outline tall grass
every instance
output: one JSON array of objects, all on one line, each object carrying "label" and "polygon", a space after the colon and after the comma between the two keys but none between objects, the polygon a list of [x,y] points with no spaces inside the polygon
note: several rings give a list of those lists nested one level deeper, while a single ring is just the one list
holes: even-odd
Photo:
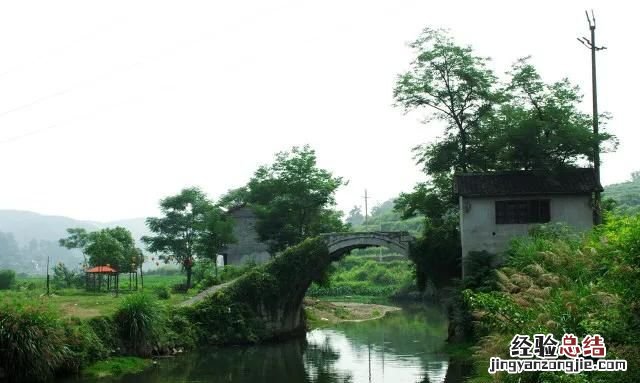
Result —
[{"label": "tall grass", "polygon": [[124,342],[130,352],[142,356],[147,356],[151,355],[154,340],[157,338],[159,326],[162,322],[162,314],[160,305],[149,295],[142,293],[137,293],[125,297],[115,314],[115,321],[118,328],[120,337]]},{"label": "tall grass", "polygon": [[4,371],[9,381],[17,382],[28,381],[44,381],[53,375],[54,371],[60,367],[68,356],[70,352],[65,343],[64,327],[56,314],[49,308],[42,305],[25,307],[13,301],[13,304],[1,304],[0,309],[0,366]]},{"label": "tall grass", "polygon": [[[514,382],[523,381],[534,383],[559,382],[626,382],[640,382],[640,370],[632,367],[640,364],[640,281],[640,215],[633,217],[608,217],[607,223],[593,230],[590,235],[578,236],[553,227],[544,227],[531,233],[530,237],[517,240],[511,244],[506,265],[495,271],[495,290],[483,293],[476,289],[465,291],[466,302],[472,309],[476,321],[475,332],[479,338],[476,354],[476,381]],[[572,333],[581,338],[588,334],[599,334],[604,337],[607,347],[607,359],[627,359],[630,367],[626,373],[600,373],[571,375],[546,373],[538,374],[530,373],[519,376],[504,375],[488,377],[486,366],[491,356],[507,356],[509,340],[516,334],[553,333],[558,340],[565,333]]]}]

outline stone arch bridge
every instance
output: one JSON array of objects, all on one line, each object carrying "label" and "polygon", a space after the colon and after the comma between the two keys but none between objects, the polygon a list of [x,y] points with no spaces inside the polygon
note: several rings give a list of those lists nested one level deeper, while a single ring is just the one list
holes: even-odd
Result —
[{"label": "stone arch bridge", "polygon": [[[210,326],[212,330],[240,323],[253,323],[259,326],[262,340],[303,333],[306,327],[306,323],[303,308],[303,300],[308,288],[313,281],[322,278],[331,263],[340,259],[352,250],[370,247],[386,247],[405,256],[409,256],[410,246],[414,239],[408,232],[361,232],[327,233],[303,242],[287,249],[267,263],[230,282],[212,287],[183,303],[183,306],[191,306],[198,323],[211,321],[216,324]],[[226,314],[219,317],[210,315],[212,308],[220,305],[226,305]],[[228,323],[223,321],[231,312],[243,317]],[[240,333],[247,329],[238,328],[230,333]],[[243,340],[234,339],[221,342],[235,342]],[[245,307],[241,311],[236,307]]]},{"label": "stone arch bridge", "polygon": [[321,234],[321,237],[327,245],[332,260],[337,260],[352,250],[370,247],[385,247],[391,250],[408,257],[411,243],[416,239],[405,231],[376,231],[374,232],[355,232],[333,233]]}]

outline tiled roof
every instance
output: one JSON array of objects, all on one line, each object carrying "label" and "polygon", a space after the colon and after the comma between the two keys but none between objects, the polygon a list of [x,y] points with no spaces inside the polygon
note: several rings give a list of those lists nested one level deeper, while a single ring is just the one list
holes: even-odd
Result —
[{"label": "tiled roof", "polygon": [[548,194],[584,194],[603,190],[602,186],[597,182],[593,168],[577,168],[553,172],[527,171],[518,171],[475,173],[464,173],[455,175],[454,190],[456,194],[467,197],[474,196],[494,196]]}]

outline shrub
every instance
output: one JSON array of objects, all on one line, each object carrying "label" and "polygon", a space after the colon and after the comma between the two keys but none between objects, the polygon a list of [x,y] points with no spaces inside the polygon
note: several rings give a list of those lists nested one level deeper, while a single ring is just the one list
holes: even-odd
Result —
[{"label": "shrub", "polygon": [[4,290],[9,289],[14,285],[15,281],[15,272],[12,270],[7,270],[0,270],[0,290]]},{"label": "shrub", "polygon": [[63,288],[80,287],[84,286],[84,274],[71,270],[64,265],[65,264],[61,262],[56,265],[54,269],[53,284],[55,288],[59,289]]},{"label": "shrub", "polygon": [[195,347],[197,340],[197,330],[194,324],[182,313],[178,311],[170,312],[158,339],[156,353],[160,354],[169,353],[169,350],[176,348],[191,348]]},{"label": "shrub", "polygon": [[116,335],[118,334],[118,328],[113,317],[101,316],[92,318],[87,321],[88,326],[90,326],[96,335],[96,336],[110,353],[113,353],[120,348],[120,344],[119,339]]},{"label": "shrub", "polygon": [[188,290],[189,289],[186,283],[178,283],[171,286],[171,292],[174,293],[186,293]]},{"label": "shrub", "polygon": [[119,334],[129,352],[141,356],[148,356],[152,353],[153,343],[156,339],[159,328],[162,323],[162,315],[159,304],[148,295],[141,293],[135,293],[124,298],[114,317]]},{"label": "shrub", "polygon": [[165,285],[161,286],[155,287],[153,291],[157,298],[160,299],[165,300],[169,299],[171,295],[170,294],[169,290]]},{"label": "shrub", "polygon": [[[104,344],[102,339],[98,336],[91,325],[87,322],[74,318],[64,327],[65,333],[65,337],[67,341],[69,352],[62,365],[62,369],[67,372],[75,373],[79,372],[82,367],[90,362],[107,358],[111,353],[109,347]],[[115,336],[112,332],[111,337]]]},{"label": "shrub", "polygon": [[213,286],[220,284],[220,282],[219,278],[212,275],[207,275],[197,284],[198,290],[200,290],[201,291]]},{"label": "shrub", "polygon": [[56,369],[60,367],[70,352],[65,343],[64,328],[53,312],[44,306],[23,307],[19,304],[5,305],[0,306],[0,368],[4,370],[10,380],[19,381],[44,381],[51,377]]}]

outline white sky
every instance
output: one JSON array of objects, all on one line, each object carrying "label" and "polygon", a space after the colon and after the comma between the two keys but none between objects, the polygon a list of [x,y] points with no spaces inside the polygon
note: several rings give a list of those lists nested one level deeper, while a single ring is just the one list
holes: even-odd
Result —
[{"label": "white sky", "polygon": [[506,2],[492,1],[285,1],[100,1],[17,1],[0,3],[0,207],[104,221],[157,214],[158,200],[191,185],[199,185],[214,198],[245,183],[259,164],[271,162],[274,152],[309,143],[316,149],[320,164],[351,182],[338,193],[339,207],[345,210],[361,202],[365,186],[372,197],[370,206],[408,190],[423,177],[412,159],[410,148],[438,136],[439,129],[420,124],[420,115],[405,115],[391,105],[395,75],[407,69],[412,55],[406,45],[426,26],[449,28],[459,42],[472,45],[479,54],[493,57],[493,70],[502,74],[515,59],[529,54],[548,82],[567,76],[585,91],[585,110],[590,111],[590,54],[575,38],[588,33],[583,9],[594,7],[598,21],[598,40],[609,48],[598,55],[600,109],[614,114],[609,128],[622,141],[617,153],[603,155],[602,180],[606,184],[627,180],[631,171],[640,169],[639,137],[637,122],[638,60],[636,21],[640,7],[635,2],[573,1]]}]

